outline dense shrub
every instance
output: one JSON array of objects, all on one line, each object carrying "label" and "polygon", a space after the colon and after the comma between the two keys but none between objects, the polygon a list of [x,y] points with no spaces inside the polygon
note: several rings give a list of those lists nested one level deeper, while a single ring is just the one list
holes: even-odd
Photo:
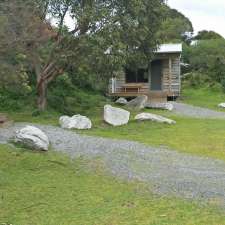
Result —
[{"label": "dense shrub", "polygon": [[55,82],[50,86],[48,94],[48,99],[49,107],[59,112],[71,115],[79,113],[85,113],[86,115],[91,114],[91,111],[95,110],[96,106],[101,106],[101,105],[103,101],[104,103],[105,99],[99,91],[95,91],[91,88],[87,88],[87,86],[85,86],[85,88],[78,87],[73,83],[71,78],[68,74],[64,74],[63,76],[57,78]]},{"label": "dense shrub", "polygon": [[189,70],[184,72],[189,72],[189,76],[190,85],[196,86],[204,84],[210,86],[215,85],[218,83],[225,89],[224,81],[225,79],[225,39],[215,39],[213,40],[203,40],[199,41],[196,45],[192,46],[184,46],[184,51],[183,58],[184,62],[190,64]]}]

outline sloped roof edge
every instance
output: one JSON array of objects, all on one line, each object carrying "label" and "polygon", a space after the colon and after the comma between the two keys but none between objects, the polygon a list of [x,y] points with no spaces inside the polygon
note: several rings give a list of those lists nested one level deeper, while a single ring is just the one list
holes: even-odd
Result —
[{"label": "sloped roof edge", "polygon": [[182,44],[180,43],[176,43],[178,44],[163,44],[159,45],[158,50],[157,48],[156,53],[181,53],[182,51]]}]

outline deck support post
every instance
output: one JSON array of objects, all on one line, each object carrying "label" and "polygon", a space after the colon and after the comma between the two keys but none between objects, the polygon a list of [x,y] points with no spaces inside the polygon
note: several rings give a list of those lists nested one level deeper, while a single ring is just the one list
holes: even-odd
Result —
[{"label": "deck support post", "polygon": [[171,94],[172,90],[172,59],[173,58],[169,57],[169,91]]}]

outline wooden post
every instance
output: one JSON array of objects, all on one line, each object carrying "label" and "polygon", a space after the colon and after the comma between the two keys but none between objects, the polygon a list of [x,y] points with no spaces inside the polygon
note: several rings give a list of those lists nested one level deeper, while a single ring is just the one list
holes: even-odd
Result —
[{"label": "wooden post", "polygon": [[173,58],[169,57],[169,90],[170,94],[172,90],[172,59]]}]

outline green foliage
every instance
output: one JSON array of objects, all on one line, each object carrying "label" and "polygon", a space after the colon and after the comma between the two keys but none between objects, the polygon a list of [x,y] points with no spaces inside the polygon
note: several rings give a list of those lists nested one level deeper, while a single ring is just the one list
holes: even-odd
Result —
[{"label": "green foliage", "polygon": [[[1,2],[0,13],[0,23],[2,23],[0,46],[6,54],[2,54],[2,57],[5,61],[9,71],[6,81],[17,80],[8,78],[13,78],[13,74],[20,80],[20,75],[24,78],[25,86],[29,88],[26,75],[35,74],[35,82],[37,83],[34,87],[38,96],[38,108],[43,111],[46,107],[46,95],[49,84],[54,81],[56,77],[62,75],[66,72],[70,73],[71,68],[77,72],[69,75],[86,74],[88,78],[93,75],[99,80],[104,77],[109,78],[116,70],[120,69],[128,63],[133,64],[148,64],[158,43],[156,35],[160,22],[161,14],[161,8],[164,3],[164,0],[115,0],[86,1],[62,0],[41,0],[37,1],[27,0],[10,0]],[[66,16],[70,16],[74,29],[66,28]],[[48,22],[47,18],[52,18],[57,22],[54,25]],[[19,62],[15,63],[17,56],[21,56]],[[87,79],[90,81],[97,79]],[[19,71],[12,73],[13,70]],[[9,59],[11,55],[13,60]],[[61,99],[55,99],[56,102]],[[7,46],[11,46],[9,50]]]},{"label": "green foliage", "polygon": [[[191,78],[194,82],[194,85],[201,85],[205,82],[209,87],[218,83],[223,86],[225,77],[225,39],[214,39],[212,40],[201,40],[196,44],[192,46],[185,46],[184,51],[183,58],[186,63],[190,64],[189,70],[192,74],[192,78]],[[197,79],[194,81],[194,76]]]},{"label": "green foliage", "polygon": [[[84,113],[87,115],[95,108],[102,105],[102,102],[106,101],[105,100],[105,98],[99,92],[92,89],[87,90],[87,86],[78,87],[74,84],[72,83],[72,79],[70,78],[68,74],[64,74],[64,75],[57,78],[55,82],[53,82],[49,88],[48,98],[49,102],[49,107],[52,109],[56,110],[58,112],[66,114],[71,115],[79,113]],[[86,82],[86,85],[88,85],[88,82]]]},{"label": "green foliage", "polygon": [[213,31],[201,30],[203,31],[199,31],[197,35],[192,39],[196,40],[203,40],[218,39],[224,39],[221,35]]},{"label": "green foliage", "polygon": [[189,43],[193,32],[193,27],[191,21],[181,13],[178,11],[174,9],[168,8],[170,7],[165,7],[164,9],[165,19],[162,23],[160,29],[157,34],[162,41],[165,42],[179,42],[183,41],[187,43]]},{"label": "green foliage", "polygon": [[14,91],[11,89],[0,89],[0,105],[1,111],[21,111],[28,110],[26,109],[32,110],[35,105],[33,100],[34,98],[34,94],[29,92],[29,93],[18,91],[16,88]]},{"label": "green foliage", "polygon": [[1,194],[0,209],[0,222],[6,224],[12,224],[53,225],[57,224],[64,225],[91,225],[95,224],[102,225],[109,224],[113,225],[124,224],[135,225],[139,224],[146,225],[162,225],[166,224],[181,225],[203,225],[207,224],[214,225],[224,225],[224,211],[217,208],[212,205],[202,206],[195,202],[187,201],[171,197],[161,197],[151,194],[148,188],[143,184],[135,182],[124,182],[107,176],[103,173],[104,167],[100,160],[90,161],[80,159],[72,162],[67,157],[55,154],[51,152],[43,154],[33,152],[21,149],[15,149],[8,146],[0,145],[0,188]]},{"label": "green foliage", "polygon": [[211,77],[210,79],[209,75],[202,73],[198,71],[194,71],[189,73],[184,74],[182,81],[184,86],[194,87],[198,88],[207,86],[211,86],[215,84],[215,82],[212,82]]}]

